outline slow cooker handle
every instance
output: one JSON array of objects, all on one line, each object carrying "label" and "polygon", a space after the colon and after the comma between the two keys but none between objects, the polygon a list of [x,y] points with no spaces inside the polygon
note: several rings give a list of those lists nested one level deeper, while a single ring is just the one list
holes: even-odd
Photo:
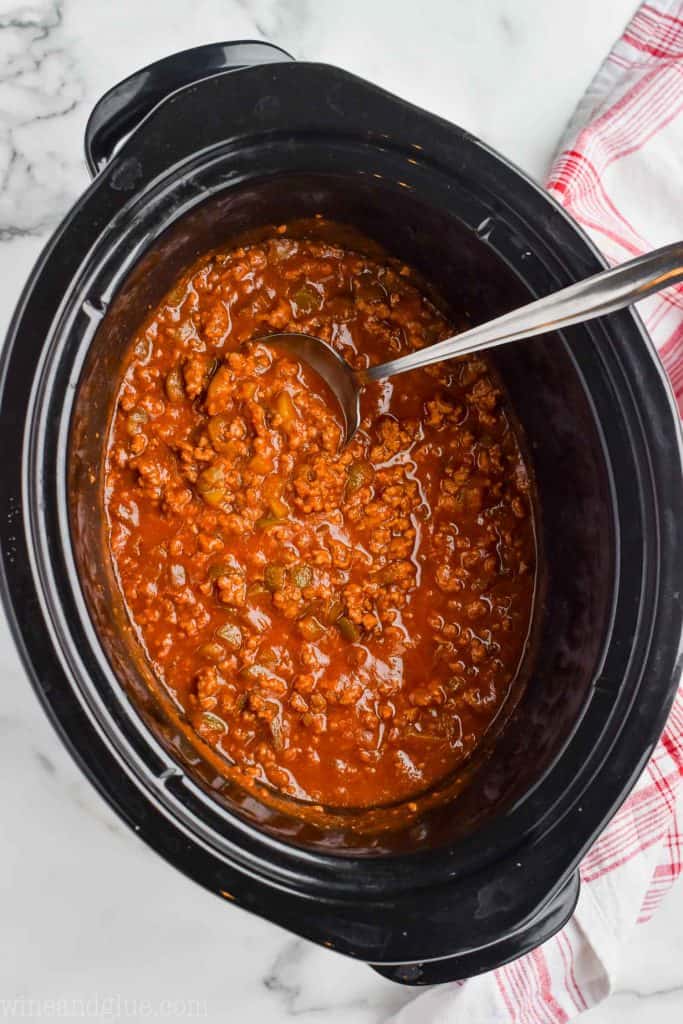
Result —
[{"label": "slow cooker handle", "polygon": [[113,87],[97,102],[90,115],[85,130],[84,145],[87,164],[93,178],[108,163],[119,144],[127,138],[159,103],[181,88],[225,71],[261,64],[289,61],[295,58],[278,46],[262,41],[240,41],[211,43],[176,53],[149,65],[131,75]]},{"label": "slow cooker handle", "polygon": [[422,986],[463,980],[488,971],[526,954],[552,938],[568,921],[575,909],[580,889],[579,871],[574,871],[560,890],[538,914],[522,927],[483,948],[474,949],[453,956],[426,962],[388,965],[369,964],[377,973],[390,980],[406,985]]}]

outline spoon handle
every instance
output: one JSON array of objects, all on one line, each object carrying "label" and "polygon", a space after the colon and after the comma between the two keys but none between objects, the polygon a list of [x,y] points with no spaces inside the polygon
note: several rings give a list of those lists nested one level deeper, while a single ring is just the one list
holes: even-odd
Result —
[{"label": "spoon handle", "polygon": [[565,327],[616,311],[683,280],[683,242],[675,242],[611,269],[602,272],[450,338],[412,353],[363,371],[363,380],[379,380],[443,360],[527,338]]}]

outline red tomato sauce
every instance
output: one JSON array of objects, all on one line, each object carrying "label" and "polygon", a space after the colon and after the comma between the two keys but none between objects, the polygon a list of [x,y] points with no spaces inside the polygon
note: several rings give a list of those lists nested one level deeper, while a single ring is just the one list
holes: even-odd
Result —
[{"label": "red tomato sauce", "polygon": [[208,255],[185,274],[133,338],[118,397],[107,456],[105,499],[113,564],[129,614],[146,657],[197,733],[243,775],[297,798],[331,807],[369,807],[410,799],[457,769],[474,750],[506,700],[528,637],[535,578],[534,524],[529,476],[497,377],[483,356],[459,359],[368,386],[363,396],[361,429],[346,447],[340,446],[340,415],[308,370],[254,340],[275,330],[302,331],[327,339],[355,367],[369,366],[447,337],[454,327],[412,283],[408,269],[393,261],[377,261],[331,243],[290,238],[283,227],[266,242]]}]

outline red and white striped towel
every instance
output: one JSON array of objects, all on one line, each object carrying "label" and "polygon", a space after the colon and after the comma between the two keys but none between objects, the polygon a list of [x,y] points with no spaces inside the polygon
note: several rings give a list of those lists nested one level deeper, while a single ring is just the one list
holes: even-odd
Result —
[{"label": "red and white striped towel", "polygon": [[[534,952],[502,968],[466,982],[430,988],[392,1018],[393,1024],[557,1024],[571,1020],[606,997],[613,989],[620,951],[635,924],[648,920],[681,871],[683,858],[683,693],[682,685],[663,735],[637,786],[581,864],[582,889],[574,916],[559,934]],[[683,0],[653,0],[642,5],[595,77],[569,125],[547,183],[550,191],[588,232],[610,262],[620,262],[649,249],[683,238]],[[667,290],[639,304],[639,311],[658,349],[683,414],[683,286]]]}]

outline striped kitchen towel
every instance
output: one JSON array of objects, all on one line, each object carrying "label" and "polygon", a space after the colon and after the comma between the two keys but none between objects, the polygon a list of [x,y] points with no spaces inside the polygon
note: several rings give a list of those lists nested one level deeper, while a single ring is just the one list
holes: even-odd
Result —
[{"label": "striped kitchen towel", "polygon": [[[392,1018],[393,1024],[558,1024],[572,1020],[613,991],[621,947],[637,923],[648,920],[681,871],[683,852],[683,685],[659,743],[637,786],[581,864],[582,891],[573,918],[560,933],[534,952],[500,969],[465,982],[429,988]],[[641,6],[595,77],[567,129],[547,184],[551,193],[587,231],[610,262],[620,262],[649,249],[683,238],[683,0],[653,0]],[[683,414],[683,288],[679,285],[643,301],[637,307],[657,347]]]}]

